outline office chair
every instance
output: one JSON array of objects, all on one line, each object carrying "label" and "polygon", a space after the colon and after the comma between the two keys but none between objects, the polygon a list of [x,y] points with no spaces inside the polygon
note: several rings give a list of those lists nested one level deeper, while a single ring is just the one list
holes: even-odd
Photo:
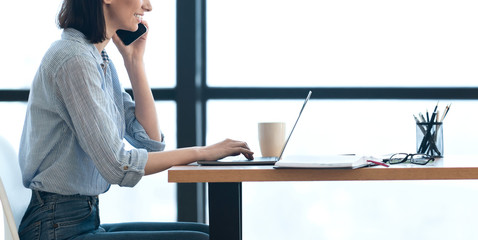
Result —
[{"label": "office chair", "polygon": [[17,230],[31,198],[31,191],[23,186],[21,174],[18,162],[17,154],[13,148],[5,139],[0,136],[0,199],[2,203],[3,211],[5,239],[9,239],[18,240],[19,238]]}]

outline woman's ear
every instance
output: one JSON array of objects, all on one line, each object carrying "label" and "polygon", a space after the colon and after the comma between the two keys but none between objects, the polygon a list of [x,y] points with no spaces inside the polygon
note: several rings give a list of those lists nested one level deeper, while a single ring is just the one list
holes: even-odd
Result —
[{"label": "woman's ear", "polygon": [[111,4],[112,0],[103,0],[103,3],[109,5],[107,4]]}]

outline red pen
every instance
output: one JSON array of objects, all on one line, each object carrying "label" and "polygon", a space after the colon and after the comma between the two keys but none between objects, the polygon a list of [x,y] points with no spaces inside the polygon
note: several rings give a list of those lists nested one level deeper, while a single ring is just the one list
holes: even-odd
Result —
[{"label": "red pen", "polygon": [[380,165],[385,167],[389,167],[390,166],[382,162],[371,160],[367,160],[367,162],[368,162],[375,165]]}]

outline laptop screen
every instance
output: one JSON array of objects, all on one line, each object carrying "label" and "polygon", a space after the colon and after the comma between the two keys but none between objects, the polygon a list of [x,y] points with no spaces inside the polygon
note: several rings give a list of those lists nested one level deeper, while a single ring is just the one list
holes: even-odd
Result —
[{"label": "laptop screen", "polygon": [[297,118],[294,125],[293,126],[290,133],[285,142],[281,152],[278,159],[279,160],[281,159],[287,145],[298,122],[307,103],[310,98],[312,91],[309,91],[309,92],[304,102]]}]

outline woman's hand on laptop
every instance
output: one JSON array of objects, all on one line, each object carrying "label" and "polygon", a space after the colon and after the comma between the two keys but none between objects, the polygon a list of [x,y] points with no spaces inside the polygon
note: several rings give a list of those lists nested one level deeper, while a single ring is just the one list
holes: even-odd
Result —
[{"label": "woman's hand on laptop", "polygon": [[246,158],[250,160],[254,159],[253,154],[254,154],[250,149],[246,142],[229,139],[227,139],[212,145],[206,146],[200,149],[201,155],[201,159],[208,160],[212,161],[221,159],[225,157],[232,156],[236,156],[242,153]]}]

